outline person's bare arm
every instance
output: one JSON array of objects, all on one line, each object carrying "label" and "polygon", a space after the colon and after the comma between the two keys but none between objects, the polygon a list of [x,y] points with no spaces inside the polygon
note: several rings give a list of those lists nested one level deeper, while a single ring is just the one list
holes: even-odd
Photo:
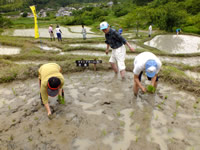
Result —
[{"label": "person's bare arm", "polygon": [[143,92],[146,92],[146,88],[144,88],[139,80],[139,76],[138,75],[134,75],[134,80],[135,82]]},{"label": "person's bare arm", "polygon": [[133,53],[135,50],[127,41],[126,44]]},{"label": "person's bare arm", "polygon": [[46,111],[47,109],[48,116],[51,115],[51,111],[48,103],[46,103],[45,105]]},{"label": "person's bare arm", "polygon": [[158,75],[157,74],[151,79],[151,83],[153,87],[154,86],[156,89],[156,80]]},{"label": "person's bare arm", "polygon": [[109,44],[107,44],[107,47],[105,52],[107,56],[108,54],[110,45],[109,47]]}]

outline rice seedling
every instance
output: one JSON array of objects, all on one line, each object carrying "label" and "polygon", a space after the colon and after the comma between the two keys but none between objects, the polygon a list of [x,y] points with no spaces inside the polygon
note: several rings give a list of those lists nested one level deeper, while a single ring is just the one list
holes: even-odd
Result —
[{"label": "rice seedling", "polygon": [[141,128],[139,124],[137,124],[136,127],[136,131],[140,131]]},{"label": "rice seedling", "polygon": [[16,96],[16,92],[14,88],[12,88],[12,91],[15,96]]},{"label": "rice seedling", "polygon": [[177,112],[174,112],[173,115],[174,119],[177,115]]},{"label": "rice seedling", "polygon": [[160,110],[164,110],[163,109],[160,105],[159,103],[157,106],[157,108],[159,108]]},{"label": "rice seedling", "polygon": [[133,117],[134,114],[133,110],[130,114],[130,117]]},{"label": "rice seedling", "polygon": [[29,143],[30,142],[33,140],[31,136],[29,136],[28,139]]},{"label": "rice seedling", "polygon": [[176,104],[176,108],[177,110],[180,105],[180,103],[177,99]]},{"label": "rice seedling", "polygon": [[158,120],[158,115],[156,115],[155,118],[155,120]]},{"label": "rice seedling", "polygon": [[151,93],[155,93],[156,89],[154,86],[150,85],[148,85],[146,89],[147,89],[147,92]]},{"label": "rice seedling", "polygon": [[65,101],[63,96],[58,95],[58,103],[63,104],[65,104]]},{"label": "rice seedling", "polygon": [[168,129],[168,133],[172,133],[172,129]]},{"label": "rice seedling", "polygon": [[117,116],[120,117],[121,115],[121,113],[119,112],[117,112]]},{"label": "rice seedling", "polygon": [[10,135],[9,140],[11,141],[15,140],[14,139],[13,135]]},{"label": "rice seedling", "polygon": [[124,127],[125,126],[125,122],[124,121],[120,121],[120,126]]},{"label": "rice seedling", "polygon": [[136,135],[135,143],[136,142],[137,143],[139,139],[139,136]]},{"label": "rice seedling", "polygon": [[105,136],[107,135],[107,133],[105,129],[103,130],[102,131],[102,135]]},{"label": "rice seedling", "polygon": [[195,109],[197,109],[197,104],[195,102],[193,105],[194,110]]}]

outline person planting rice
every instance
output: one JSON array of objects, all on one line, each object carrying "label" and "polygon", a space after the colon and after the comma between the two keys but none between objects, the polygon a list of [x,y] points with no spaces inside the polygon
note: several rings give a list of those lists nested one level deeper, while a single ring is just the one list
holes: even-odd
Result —
[{"label": "person planting rice", "polygon": [[47,111],[48,116],[50,116],[52,114],[48,103],[48,96],[54,97],[58,95],[58,99],[61,104],[63,102],[60,102],[64,100],[64,93],[62,87],[63,89],[64,82],[64,78],[61,72],[61,68],[58,64],[54,63],[48,63],[41,66],[38,71],[39,75],[40,91],[41,101],[42,105],[44,105]]},{"label": "person planting rice", "polygon": [[[126,49],[124,45],[126,44],[129,48],[130,50],[134,52],[135,51],[133,47],[115,30],[109,27],[109,24],[106,22],[102,22],[100,25],[100,30],[102,30],[105,34],[106,41],[105,42],[107,45],[106,53],[107,55],[109,51],[109,47],[113,48],[112,49],[112,53],[109,61],[110,63],[112,68],[117,75],[119,69],[119,71],[123,80],[125,77],[125,68],[126,68],[125,64],[124,60],[125,62]],[[117,62],[117,66],[116,64]]]},{"label": "person planting rice", "polygon": [[137,96],[139,88],[144,92],[146,92],[146,88],[141,84],[141,80],[143,72],[144,70],[146,74],[148,79],[149,80],[151,81],[151,85],[156,88],[157,86],[158,76],[158,72],[159,72],[162,65],[162,64],[158,57],[153,54],[154,53],[148,52],[143,52],[141,53],[135,57],[134,62],[134,67],[133,71],[134,75],[134,84],[133,89],[135,96]]}]

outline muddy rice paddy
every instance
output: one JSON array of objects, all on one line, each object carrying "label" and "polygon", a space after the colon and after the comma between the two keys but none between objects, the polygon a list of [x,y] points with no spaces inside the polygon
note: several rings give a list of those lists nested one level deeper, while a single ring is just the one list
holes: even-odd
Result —
[{"label": "muddy rice paddy", "polygon": [[0,55],[10,55],[19,54],[21,49],[17,47],[13,47],[9,46],[0,45]]},{"label": "muddy rice paddy", "polygon": [[158,35],[151,40],[144,43],[146,45],[157,48],[168,53],[172,53],[176,54],[183,53],[199,53],[200,51],[200,37],[185,35]]},{"label": "muddy rice paddy", "polygon": [[[24,81],[17,81],[7,84],[1,84],[0,89],[1,96],[0,107],[0,140],[1,150],[12,149],[37,149],[60,150],[66,149],[69,150],[152,150],[185,150],[200,149],[199,139],[200,135],[200,100],[189,93],[183,92],[170,85],[165,83],[159,82],[158,89],[155,94],[145,94],[139,93],[138,97],[133,96],[132,87],[133,80],[131,72],[127,72],[125,81],[121,81],[119,77],[114,75],[113,72],[102,72],[84,71],[86,72],[68,74],[64,75],[65,79],[65,83],[64,88],[66,104],[62,106],[56,102],[56,98],[50,98],[50,104],[53,111],[53,119],[49,120],[47,116],[45,108],[41,106],[39,96],[39,87],[37,78]],[[145,79],[141,82],[146,85],[149,84]]]}]

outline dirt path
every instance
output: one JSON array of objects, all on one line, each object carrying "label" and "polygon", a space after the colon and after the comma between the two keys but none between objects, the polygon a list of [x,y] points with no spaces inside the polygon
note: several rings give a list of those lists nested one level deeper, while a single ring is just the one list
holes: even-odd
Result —
[{"label": "dirt path", "polygon": [[[47,118],[45,109],[40,105],[38,84],[38,80],[34,79],[23,81],[18,81],[8,84],[1,84],[0,89],[1,96],[0,101],[0,150],[14,149],[17,150],[21,149],[64,150],[137,150],[192,150],[196,150],[200,149],[199,139],[200,135],[200,100],[188,93],[183,92],[163,83],[159,83],[158,89],[156,94],[140,94],[137,98],[133,96],[132,89],[132,73],[127,72],[127,77],[125,81],[122,81],[111,72],[98,72],[86,71],[84,72],[65,75],[65,83],[64,88],[66,99],[66,105],[61,105],[57,104],[54,98],[50,98],[50,104],[54,112],[54,117],[51,121]],[[148,81],[143,81],[143,84],[148,84]]]}]

